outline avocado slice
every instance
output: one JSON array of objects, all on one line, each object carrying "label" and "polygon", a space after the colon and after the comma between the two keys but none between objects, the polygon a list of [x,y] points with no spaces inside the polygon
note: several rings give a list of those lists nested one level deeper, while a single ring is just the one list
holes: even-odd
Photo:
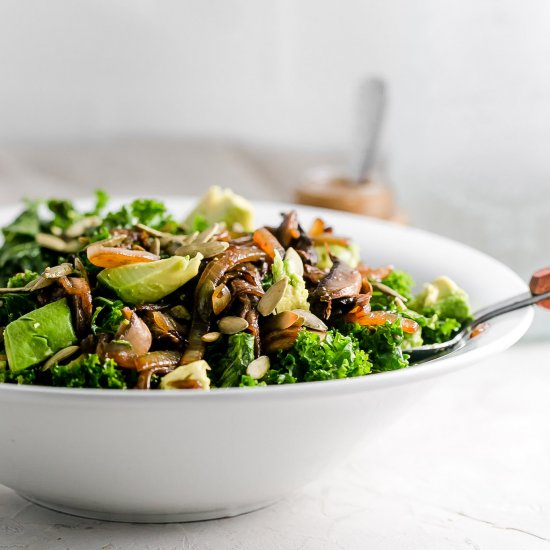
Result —
[{"label": "avocado slice", "polygon": [[170,258],[151,262],[131,264],[105,269],[98,274],[98,279],[101,283],[115,292],[122,301],[132,304],[154,303],[173,292],[197,275],[203,256],[199,253],[191,259],[188,257],[174,256]]},{"label": "avocado slice", "polygon": [[212,186],[200,200],[184,221],[187,226],[192,227],[195,219],[198,216],[202,217],[208,225],[212,225],[217,222],[224,222],[230,230],[235,224],[239,224],[244,231],[254,231],[254,213],[252,205],[244,198],[229,189],[223,189],[217,186]]},{"label": "avocado slice", "polygon": [[18,372],[40,363],[50,357],[59,350],[76,343],[77,338],[72,325],[71,312],[66,299],[62,299],[30,312],[8,324],[4,332],[5,345],[9,368],[13,372]]}]

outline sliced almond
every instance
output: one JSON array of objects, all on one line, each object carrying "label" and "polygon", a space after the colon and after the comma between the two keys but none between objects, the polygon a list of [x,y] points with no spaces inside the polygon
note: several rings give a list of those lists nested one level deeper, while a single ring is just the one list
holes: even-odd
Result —
[{"label": "sliced almond", "polygon": [[227,316],[222,318],[218,322],[218,326],[221,332],[229,335],[238,333],[248,328],[249,324],[246,320],[240,317],[234,316]]},{"label": "sliced almond", "polygon": [[289,282],[289,278],[285,276],[274,284],[267,290],[258,303],[257,308],[261,315],[266,316],[273,313],[283,297],[288,286]]},{"label": "sliced almond", "polygon": [[198,253],[202,254],[204,258],[211,258],[225,251],[229,246],[228,242],[212,241],[211,242],[203,243],[194,242],[189,244],[185,244],[176,249],[175,255],[193,257]]},{"label": "sliced almond", "polygon": [[291,273],[295,274],[301,277],[304,275],[304,270],[303,263],[302,259],[293,247],[289,247],[286,251],[284,259],[288,266]]},{"label": "sliced almond", "polygon": [[265,322],[263,326],[265,330],[269,332],[275,330],[283,330],[288,328],[298,323],[303,323],[303,319],[296,313],[292,311],[284,311],[280,313],[268,317]]},{"label": "sliced almond", "polygon": [[304,322],[302,323],[307,327],[313,329],[317,331],[327,331],[328,327],[322,320],[315,315],[309,311],[301,309],[294,309],[293,312],[303,318]]},{"label": "sliced almond", "polygon": [[202,341],[208,343],[212,343],[216,341],[221,337],[221,332],[217,332],[213,331],[215,332],[210,332],[203,335],[201,338]]},{"label": "sliced almond", "polygon": [[226,285],[222,283],[215,288],[212,294],[212,301],[213,311],[215,315],[218,315],[224,311],[231,301],[231,293],[229,289]]},{"label": "sliced almond", "polygon": [[67,276],[73,272],[73,266],[68,263],[64,263],[57,266],[51,267],[47,267],[43,272],[42,276],[47,279],[57,279],[61,277]]},{"label": "sliced almond", "polygon": [[270,367],[270,361],[268,356],[263,355],[254,360],[247,366],[246,372],[252,379],[258,380],[264,377],[268,371]]},{"label": "sliced almond", "polygon": [[76,353],[80,349],[79,346],[70,346],[60,350],[47,360],[43,366],[41,371],[46,371],[56,364],[68,358]]}]

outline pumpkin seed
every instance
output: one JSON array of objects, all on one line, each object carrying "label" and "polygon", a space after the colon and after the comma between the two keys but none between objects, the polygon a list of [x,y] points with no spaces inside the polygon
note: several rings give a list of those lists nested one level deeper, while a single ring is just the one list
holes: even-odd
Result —
[{"label": "pumpkin seed", "polygon": [[70,238],[75,238],[81,236],[87,229],[100,226],[102,222],[101,218],[97,216],[88,216],[74,223],[65,231],[65,235]]},{"label": "pumpkin seed", "polygon": [[263,355],[254,360],[247,366],[246,373],[251,377],[256,380],[263,378],[268,371],[270,367],[270,361],[268,356]]},{"label": "pumpkin seed", "polygon": [[159,238],[155,237],[153,240],[153,242],[151,248],[151,252],[156,255],[159,256],[160,256],[161,247]]},{"label": "pumpkin seed", "polygon": [[185,244],[181,246],[175,251],[175,255],[194,257],[198,252],[205,258],[211,258],[225,251],[229,246],[229,242],[211,241],[211,242],[203,243],[194,242],[189,244]]},{"label": "pumpkin seed", "polygon": [[67,242],[64,240],[51,234],[43,233],[38,233],[35,238],[36,242],[41,246],[58,252],[71,253],[77,252],[80,248],[80,243],[76,240],[69,241]]},{"label": "pumpkin seed", "polygon": [[48,279],[42,276],[41,276],[27,284],[24,288],[30,292],[33,292],[47,287],[51,285],[55,282],[55,279]]},{"label": "pumpkin seed", "polygon": [[301,277],[304,275],[304,270],[303,263],[302,259],[293,247],[289,247],[286,251],[284,259],[286,263],[287,262],[290,272],[295,274]]},{"label": "pumpkin seed", "polygon": [[194,242],[199,243],[205,243],[209,241],[215,235],[221,230],[220,224],[216,223],[215,224],[207,228],[200,233],[199,233]]},{"label": "pumpkin seed", "polygon": [[42,276],[47,279],[57,279],[61,277],[67,276],[73,272],[73,266],[68,263],[64,263],[57,266],[51,267],[47,267],[43,273]]},{"label": "pumpkin seed", "polygon": [[128,235],[119,234],[100,241],[96,241],[88,244],[87,248],[95,245],[105,247],[115,247],[125,241]]},{"label": "pumpkin seed", "polygon": [[201,338],[202,341],[207,343],[211,343],[216,341],[221,337],[221,333],[219,332],[213,331],[215,332],[210,332],[203,335]]},{"label": "pumpkin seed", "polygon": [[257,308],[261,315],[266,316],[270,315],[277,307],[284,295],[289,283],[289,278],[285,276],[274,284],[267,290],[258,303]]},{"label": "pumpkin seed", "polygon": [[174,237],[174,236],[168,233],[162,232],[148,226],[144,224],[139,223],[135,225],[138,228],[152,236],[159,238],[170,237]]},{"label": "pumpkin seed", "polygon": [[380,282],[374,281],[370,281],[371,285],[385,294],[389,295],[395,298],[399,298],[402,302],[407,302],[407,298],[406,298],[401,295],[396,291],[388,286]]},{"label": "pumpkin seed", "polygon": [[65,359],[73,355],[80,349],[79,346],[69,346],[59,351],[49,358],[43,366],[41,371],[46,371],[56,364]]},{"label": "pumpkin seed", "polygon": [[292,311],[304,319],[303,325],[307,327],[319,331],[327,331],[328,329],[327,325],[320,319],[315,315],[309,311],[301,309],[294,309]]},{"label": "pumpkin seed", "polygon": [[218,326],[221,332],[229,335],[238,333],[248,328],[249,324],[246,320],[240,317],[234,316],[227,316],[222,318],[218,322]]}]

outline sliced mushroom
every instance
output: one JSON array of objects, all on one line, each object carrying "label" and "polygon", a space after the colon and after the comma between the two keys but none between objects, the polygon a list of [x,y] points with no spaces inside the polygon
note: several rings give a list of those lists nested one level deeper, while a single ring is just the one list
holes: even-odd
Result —
[{"label": "sliced mushroom", "polygon": [[299,326],[303,324],[303,318],[297,311],[285,311],[275,315],[271,315],[265,319],[263,326],[264,330],[267,332],[286,329],[294,325]]},{"label": "sliced mushroom", "polygon": [[94,243],[87,248],[87,255],[90,262],[97,267],[109,268],[136,263],[150,262],[159,260],[160,257],[143,250],[132,250],[116,247],[107,247]]},{"label": "sliced mushroom", "polygon": [[230,290],[226,285],[222,283],[215,288],[212,295],[212,305],[214,314],[218,315],[224,311],[229,305],[232,299]]},{"label": "sliced mushroom", "polygon": [[301,328],[299,327],[290,327],[284,330],[279,330],[271,332],[264,337],[262,341],[262,348],[266,354],[270,354],[280,350],[286,350],[291,348],[295,343]]}]

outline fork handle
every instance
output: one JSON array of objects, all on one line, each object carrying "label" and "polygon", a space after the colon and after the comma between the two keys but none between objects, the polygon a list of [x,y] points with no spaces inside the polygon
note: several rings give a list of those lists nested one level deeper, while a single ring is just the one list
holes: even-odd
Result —
[{"label": "fork handle", "polygon": [[[538,270],[532,275],[529,286],[530,290],[533,295],[538,295],[543,294],[550,291],[550,267],[546,267]],[[538,303],[538,305],[546,309],[550,309],[550,299],[546,299]]]}]

